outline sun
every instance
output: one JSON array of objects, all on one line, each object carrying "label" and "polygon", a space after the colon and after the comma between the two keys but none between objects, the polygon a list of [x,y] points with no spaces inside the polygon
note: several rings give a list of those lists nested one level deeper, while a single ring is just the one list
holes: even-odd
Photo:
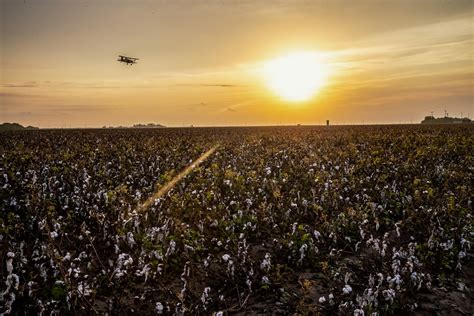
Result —
[{"label": "sun", "polygon": [[294,52],[278,58],[269,61],[265,63],[263,69],[265,80],[270,89],[285,100],[293,102],[300,102],[308,100],[312,97],[326,84],[328,73],[328,69],[320,54],[313,52],[304,52]]}]

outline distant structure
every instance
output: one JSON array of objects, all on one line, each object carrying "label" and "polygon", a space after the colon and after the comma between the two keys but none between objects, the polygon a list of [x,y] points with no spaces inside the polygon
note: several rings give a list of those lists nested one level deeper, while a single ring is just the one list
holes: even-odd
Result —
[{"label": "distant structure", "polygon": [[466,117],[462,118],[453,117],[449,117],[447,112],[445,110],[445,117],[435,118],[433,115],[427,116],[421,122],[421,124],[470,124],[474,122],[470,119]]},{"label": "distant structure", "polygon": [[166,128],[166,126],[159,124],[150,123],[148,124],[136,124],[132,126],[120,126],[116,127],[112,126],[106,127],[108,126],[103,126],[102,128],[114,129],[115,128],[119,129],[136,128]]},{"label": "distant structure", "polygon": [[162,128],[166,127],[166,126],[159,124],[150,123],[148,124],[136,124],[131,127],[133,128]]},{"label": "distant structure", "polygon": [[329,120],[326,121],[326,126],[329,126]]}]

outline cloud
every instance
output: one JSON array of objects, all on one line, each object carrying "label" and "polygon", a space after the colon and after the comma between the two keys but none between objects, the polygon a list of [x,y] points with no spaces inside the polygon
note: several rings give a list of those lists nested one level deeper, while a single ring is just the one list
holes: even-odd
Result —
[{"label": "cloud", "polygon": [[115,108],[117,108],[113,105],[84,105],[79,104],[75,105],[59,105],[51,106],[47,108],[44,109],[51,112],[61,112],[65,113],[72,112],[92,112],[109,111]]},{"label": "cloud", "polygon": [[211,87],[221,87],[225,88],[240,87],[240,85],[224,84],[200,84],[200,86]]},{"label": "cloud", "polygon": [[362,100],[366,103],[380,103],[382,99],[396,104],[408,99],[431,100],[435,97],[472,95],[472,84],[474,75],[472,69],[472,49],[474,45],[474,39],[472,35],[472,21],[470,17],[458,16],[453,19],[385,33],[358,43],[355,48],[333,52],[331,61],[334,72],[333,81],[324,93],[334,101],[343,102],[351,102],[351,100]]},{"label": "cloud", "polygon": [[18,112],[14,114],[21,117],[29,116],[31,116],[34,114],[30,111],[24,111],[22,112]]},{"label": "cloud", "polygon": [[0,91],[0,98],[28,98],[33,97],[31,98],[41,97],[41,96],[34,94],[29,94],[10,92],[4,92]]},{"label": "cloud", "polygon": [[0,85],[0,87],[5,88],[27,88],[38,87],[38,83],[35,81],[27,81],[29,82],[19,83],[8,83]]},{"label": "cloud", "polygon": [[[461,16],[453,19],[430,24],[383,33],[365,40],[353,44],[354,48],[333,52],[336,57],[341,56],[346,62],[379,64],[384,63],[384,67],[400,62],[406,63],[408,61],[420,64],[435,63],[457,59],[473,59],[471,54],[474,41],[472,30],[472,17],[468,16]],[[410,59],[410,57],[416,57],[416,60]]]},{"label": "cloud", "polygon": [[227,88],[244,87],[244,85],[231,84],[221,83],[213,83],[209,84],[203,83],[199,83],[195,84],[175,84],[175,86],[182,86],[207,87],[216,87]]},{"label": "cloud", "polygon": [[0,88],[36,88],[40,87],[57,88],[81,88],[100,89],[104,89],[121,88],[122,86],[115,84],[110,84],[102,82],[81,82],[59,81],[27,81],[25,82],[17,82],[0,84]]}]

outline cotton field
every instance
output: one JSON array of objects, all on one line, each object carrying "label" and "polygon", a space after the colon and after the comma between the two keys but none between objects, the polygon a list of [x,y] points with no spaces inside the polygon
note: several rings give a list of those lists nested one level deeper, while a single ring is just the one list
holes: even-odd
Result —
[{"label": "cotton field", "polygon": [[[472,259],[474,178],[474,128],[470,126],[412,126],[279,127],[97,130],[49,130],[6,132],[0,134],[0,254],[2,261],[0,293],[0,313],[9,314],[184,314],[221,315],[243,313],[374,315],[422,313],[473,313],[471,294],[474,276]],[[155,199],[155,193],[171,182],[170,187]],[[195,163],[205,152],[215,147],[201,162]],[[193,167],[175,182],[176,177],[194,163]]]}]

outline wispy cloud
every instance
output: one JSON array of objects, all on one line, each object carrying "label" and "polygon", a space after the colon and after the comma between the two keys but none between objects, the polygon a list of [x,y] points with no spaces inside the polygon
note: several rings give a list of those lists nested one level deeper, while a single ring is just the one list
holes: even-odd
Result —
[{"label": "wispy cloud", "polygon": [[41,95],[24,93],[10,92],[6,92],[0,91],[0,98],[35,98],[42,97]]},{"label": "wispy cloud", "polygon": [[23,82],[12,82],[0,84],[0,88],[44,88],[46,87],[51,89],[58,88],[67,88],[104,89],[121,88],[122,86],[118,84],[110,82],[99,82],[89,81],[85,82],[79,81],[73,82],[75,81],[27,81]]},{"label": "wispy cloud", "polygon": [[27,81],[29,82],[19,83],[11,83],[1,84],[0,87],[5,88],[29,88],[38,87],[38,82],[34,81]]},{"label": "wispy cloud", "polygon": [[177,83],[179,84],[174,84],[174,86],[181,86],[200,87],[213,87],[228,88],[245,87],[245,85],[232,84],[222,83],[180,83],[182,84]]},{"label": "wispy cloud", "polygon": [[[450,20],[384,33],[353,44],[353,48],[338,51],[332,53],[333,58],[336,65],[340,65],[353,66],[365,67],[369,65],[382,65],[384,68],[392,66],[398,67],[401,62],[405,67],[414,64],[426,64],[450,62],[454,60],[472,60],[472,51],[474,40],[472,28],[472,16],[461,16]],[[339,64],[338,61],[344,61]]]},{"label": "wispy cloud", "polygon": [[331,63],[335,70],[332,84],[325,93],[338,102],[365,102],[366,104],[379,102],[396,104],[403,102],[408,99],[419,100],[433,99],[437,97],[474,95],[472,88],[474,77],[472,54],[474,46],[474,38],[472,34],[472,18],[468,16],[459,16],[452,19],[426,25],[403,29],[379,35],[358,43],[355,48],[333,52]]}]

